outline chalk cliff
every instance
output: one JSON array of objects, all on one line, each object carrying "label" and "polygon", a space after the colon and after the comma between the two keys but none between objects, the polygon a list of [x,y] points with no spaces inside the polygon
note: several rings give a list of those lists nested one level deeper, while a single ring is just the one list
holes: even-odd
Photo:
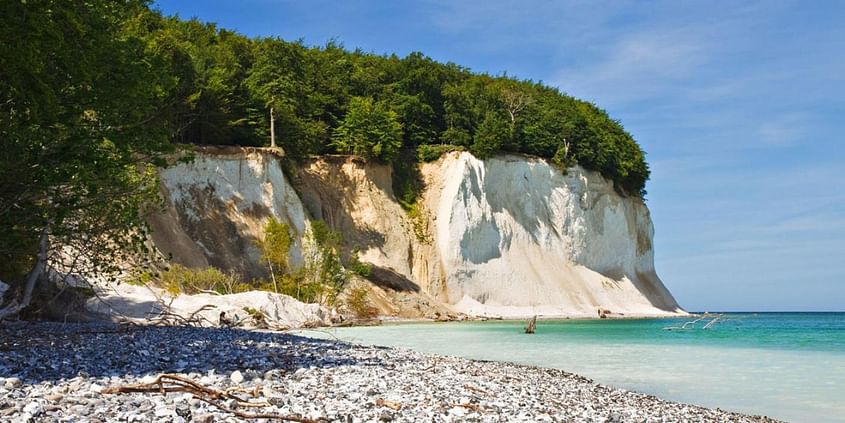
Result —
[{"label": "chalk cliff", "polygon": [[175,165],[162,172],[162,189],[166,198],[166,211],[150,220],[155,246],[178,263],[198,267],[210,265],[256,278],[267,275],[253,241],[262,236],[263,223],[271,216],[289,224],[297,234],[290,260],[300,263],[309,219],[322,219],[343,235],[346,250],[358,249],[362,260],[375,264],[373,293],[382,312],[410,317],[448,310],[469,314],[514,317],[541,315],[594,317],[599,308],[627,315],[664,315],[683,312],[655,273],[652,246],[653,227],[646,206],[640,199],[620,196],[601,175],[575,167],[563,173],[545,160],[520,156],[501,156],[481,161],[467,153],[452,153],[419,168],[425,187],[420,197],[418,212],[411,217],[398,205],[392,192],[391,167],[348,157],[315,158],[300,166],[295,175],[285,176],[278,157],[264,149],[228,149],[201,151],[192,163]]}]

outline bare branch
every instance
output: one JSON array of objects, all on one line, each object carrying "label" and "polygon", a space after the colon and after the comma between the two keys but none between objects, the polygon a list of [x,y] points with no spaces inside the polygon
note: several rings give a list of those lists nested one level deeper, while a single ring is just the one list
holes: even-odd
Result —
[{"label": "bare branch", "polygon": [[104,389],[101,393],[108,394],[131,393],[154,393],[185,392],[190,393],[196,398],[216,407],[221,410],[246,419],[273,419],[304,423],[315,423],[320,421],[297,416],[272,413],[250,413],[232,409],[224,405],[223,401],[233,400],[238,407],[266,407],[271,405],[267,401],[255,402],[237,396],[232,392],[245,392],[257,396],[257,389],[252,390],[238,389],[230,389],[223,391],[213,388],[204,386],[195,381],[183,376],[175,374],[161,374],[151,383],[116,386]]}]

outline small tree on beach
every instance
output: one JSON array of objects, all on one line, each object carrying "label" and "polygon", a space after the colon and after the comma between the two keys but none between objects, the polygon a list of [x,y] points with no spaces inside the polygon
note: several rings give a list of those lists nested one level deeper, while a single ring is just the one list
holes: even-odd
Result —
[{"label": "small tree on beach", "polygon": [[277,271],[280,276],[288,270],[290,248],[293,241],[289,226],[271,217],[265,225],[265,238],[257,242],[258,246],[262,253],[262,259],[266,261],[268,266],[275,292],[279,292],[277,280]]}]

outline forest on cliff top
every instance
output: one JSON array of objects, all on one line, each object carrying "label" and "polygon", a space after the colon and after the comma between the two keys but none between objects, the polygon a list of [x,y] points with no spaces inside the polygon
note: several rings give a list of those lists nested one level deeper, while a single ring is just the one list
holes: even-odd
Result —
[{"label": "forest on cliff top", "polygon": [[[168,137],[175,142],[194,144],[226,144],[260,146],[269,144],[269,114],[273,108],[278,142],[291,156],[333,153],[353,153],[390,163],[401,149],[443,145],[466,149],[481,158],[500,152],[516,152],[552,158],[562,165],[578,164],[600,172],[627,193],[639,194],[650,174],[642,150],[622,126],[593,104],[573,98],[539,82],[475,73],[455,63],[439,63],[418,52],[402,57],[347,50],[336,41],[317,47],[273,37],[249,38],[211,23],[163,16],[146,5],[129,3],[112,35],[135,48],[132,52],[148,65],[157,78],[150,82],[159,93],[158,118],[166,122]],[[446,147],[424,150],[428,158]]]},{"label": "forest on cliff top", "polygon": [[293,157],[315,154],[351,153],[391,163],[401,149],[419,149],[423,159],[436,157],[438,153],[451,148],[465,149],[482,158],[504,151],[548,157],[565,166],[577,164],[602,173],[622,190],[635,195],[642,193],[650,172],[641,149],[619,123],[593,104],[567,96],[557,89],[538,82],[476,73],[455,63],[439,63],[418,52],[402,57],[347,50],[335,41],[316,47],[272,37],[250,38],[209,23],[162,16],[154,11],[147,10],[132,17],[125,30],[145,43],[145,53],[160,66],[159,72],[169,78],[172,96],[168,114],[172,120],[174,141],[193,144],[213,144],[266,145],[269,140],[269,110],[273,109],[278,143]]}]

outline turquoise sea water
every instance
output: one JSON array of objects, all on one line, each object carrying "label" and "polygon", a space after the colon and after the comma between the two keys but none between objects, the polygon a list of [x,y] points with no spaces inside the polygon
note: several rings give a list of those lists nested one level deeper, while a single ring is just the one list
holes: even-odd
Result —
[{"label": "turquoise sea water", "polygon": [[724,315],[724,320],[705,330],[702,322],[689,330],[664,330],[665,327],[678,326],[691,319],[587,320],[561,320],[539,321],[535,335],[523,334],[524,321],[504,321],[439,323],[414,323],[334,329],[330,332],[342,340],[370,344],[405,347],[423,352],[511,362],[557,368],[577,373],[602,383],[656,395],[666,399],[753,414],[762,414],[791,421],[824,422],[845,422],[845,313],[732,313]]}]

